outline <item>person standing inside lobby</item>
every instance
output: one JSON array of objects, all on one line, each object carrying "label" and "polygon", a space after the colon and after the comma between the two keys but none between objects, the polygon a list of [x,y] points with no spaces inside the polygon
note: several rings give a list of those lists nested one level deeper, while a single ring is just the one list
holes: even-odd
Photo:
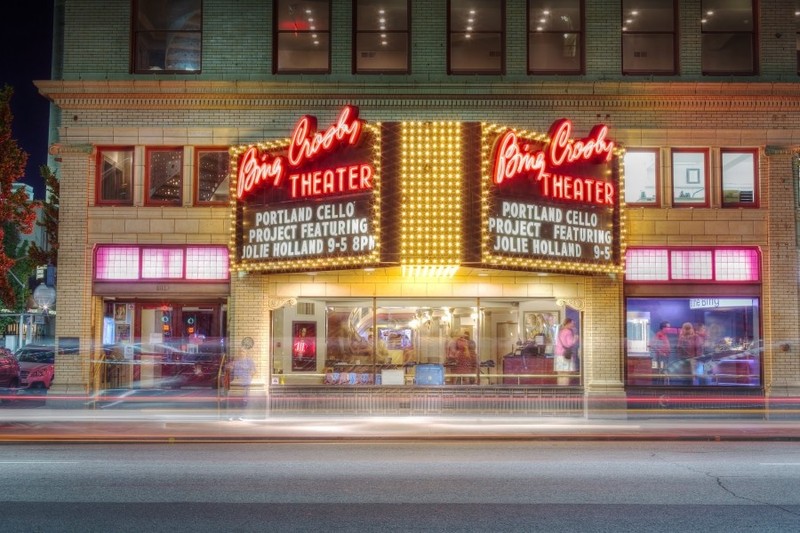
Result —
[{"label": "person standing inside lobby", "polygon": [[565,318],[560,327],[556,340],[555,350],[554,371],[558,374],[557,383],[560,385],[569,385],[572,378],[568,375],[577,372],[577,351],[579,340],[574,320],[570,318]]},{"label": "person standing inside lobby", "polygon": [[672,347],[667,333],[671,326],[668,321],[662,321],[659,325],[659,330],[655,335],[650,345],[651,353],[652,351],[655,366],[659,371],[663,371],[668,365],[672,356]]}]

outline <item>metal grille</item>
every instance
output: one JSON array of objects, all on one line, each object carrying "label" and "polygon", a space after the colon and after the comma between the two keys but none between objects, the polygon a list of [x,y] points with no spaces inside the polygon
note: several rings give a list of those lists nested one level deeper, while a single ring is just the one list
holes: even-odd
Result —
[{"label": "metal grille", "polygon": [[322,390],[312,387],[283,387],[270,390],[270,411],[277,414],[304,413],[433,415],[438,414],[511,414],[545,416],[583,416],[583,392],[579,389],[553,390],[529,388],[495,388],[467,389],[428,387],[423,388],[387,387],[370,387],[355,389],[334,389]]}]

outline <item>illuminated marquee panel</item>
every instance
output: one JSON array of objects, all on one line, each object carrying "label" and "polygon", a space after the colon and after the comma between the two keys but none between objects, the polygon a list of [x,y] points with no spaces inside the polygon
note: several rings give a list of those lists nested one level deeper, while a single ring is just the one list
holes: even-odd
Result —
[{"label": "illuminated marquee panel", "polygon": [[406,275],[451,276],[460,265],[462,260],[461,236],[464,213],[461,199],[464,179],[462,172],[462,124],[450,122],[406,122],[401,125],[401,158],[400,165],[401,187],[401,204],[400,221],[401,263]]},{"label": "illuminated marquee panel", "polygon": [[607,137],[608,129],[604,126],[596,126],[586,138],[576,139],[572,137],[572,123],[562,118],[553,124],[548,134],[514,130],[506,127],[483,124],[481,136],[481,183],[482,205],[481,263],[485,266],[523,270],[540,270],[594,273],[621,273],[623,269],[624,241],[624,218],[619,191],[623,189],[619,160],[623,152]]},{"label": "illuminated marquee panel", "polygon": [[289,140],[231,148],[231,203],[233,219],[230,250],[232,270],[279,272],[340,269],[377,265],[380,258],[380,206],[381,182],[380,125],[368,125],[358,118],[358,109],[347,105],[326,131],[317,131],[315,118],[307,116],[300,118]]},{"label": "illuminated marquee panel", "polygon": [[326,131],[318,131],[314,117],[302,116],[288,140],[231,148],[231,198],[232,216],[230,250],[232,270],[276,272],[330,270],[400,264],[407,275],[451,275],[463,264],[505,269],[560,271],[580,273],[622,273],[625,228],[620,192],[623,188],[619,160],[623,152],[608,137],[608,127],[596,125],[586,138],[573,138],[570,120],[555,121],[547,135],[486,124],[454,122],[414,122],[369,124],[358,118],[358,108],[346,105]]}]

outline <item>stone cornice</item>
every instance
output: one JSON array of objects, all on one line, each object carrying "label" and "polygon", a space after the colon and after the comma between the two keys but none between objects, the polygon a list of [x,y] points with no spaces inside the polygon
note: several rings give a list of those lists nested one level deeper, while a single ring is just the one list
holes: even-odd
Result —
[{"label": "stone cornice", "polygon": [[676,109],[691,111],[787,112],[800,110],[800,85],[793,83],[647,82],[586,82],[410,83],[368,83],[161,80],[93,81],[35,81],[41,93],[60,107],[67,109],[284,109],[336,107],[349,103],[365,108],[422,107],[427,108],[445,106],[449,109],[500,106],[524,109],[571,109],[653,111]]}]

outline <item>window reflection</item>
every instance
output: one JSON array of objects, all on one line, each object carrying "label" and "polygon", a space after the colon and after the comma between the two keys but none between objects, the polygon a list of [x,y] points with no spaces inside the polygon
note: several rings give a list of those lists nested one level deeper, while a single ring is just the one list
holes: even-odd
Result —
[{"label": "window reflection", "polygon": [[301,2],[290,0],[281,0],[276,3],[275,23],[276,45],[275,72],[302,72],[321,73],[328,72],[330,68],[330,2],[326,0],[308,0]]},{"label": "window reflection", "polygon": [[752,0],[703,0],[701,8],[702,50],[702,70],[704,74],[754,74],[756,70],[755,63],[755,14]]},{"label": "window reflection", "polygon": [[97,184],[98,192],[97,197],[98,203],[131,205],[133,201],[133,148],[124,148],[112,149],[98,148]]},{"label": "window reflection", "polygon": [[[332,386],[378,385],[384,386],[575,385],[579,383],[580,362],[578,357],[572,370],[560,373],[554,368],[555,348],[560,323],[568,314],[551,299],[524,301],[513,300],[425,299],[326,300],[305,299],[296,306],[279,309],[273,315],[273,374],[280,376],[276,384],[297,385],[322,384]],[[295,346],[300,328],[305,329],[307,342],[312,330],[316,356],[312,361],[306,360],[302,369],[296,365]],[[579,312],[569,311],[571,317],[579,323]]]},{"label": "window reflection", "polygon": [[579,74],[583,67],[583,22],[582,18],[583,4],[581,0],[559,0],[553,1],[529,0],[528,9],[528,72],[533,73],[552,73]]},{"label": "window reflection", "polygon": [[356,39],[354,69],[358,73],[381,72],[390,72],[394,73],[409,72],[409,9],[408,0],[357,0],[356,5]]},{"label": "window reflection", "polygon": [[622,12],[622,50],[623,74],[674,74],[676,70],[675,36],[676,32],[675,0],[653,0],[644,4],[637,0],[624,0]]},{"label": "window reflection", "polygon": [[139,73],[154,73],[163,71],[193,73],[201,71],[202,47],[202,0],[182,0],[170,2],[164,2],[160,0],[137,0],[134,4],[134,60],[133,71]]},{"label": "window reflection", "polygon": [[501,74],[504,69],[504,19],[505,3],[492,0],[479,0],[475,1],[451,0],[449,15],[449,73],[492,73]]},{"label": "window reflection", "polygon": [[751,297],[739,298],[710,296],[701,298],[627,298],[627,384],[632,385],[755,387],[761,384],[761,356],[763,348],[759,326],[759,299]]}]

